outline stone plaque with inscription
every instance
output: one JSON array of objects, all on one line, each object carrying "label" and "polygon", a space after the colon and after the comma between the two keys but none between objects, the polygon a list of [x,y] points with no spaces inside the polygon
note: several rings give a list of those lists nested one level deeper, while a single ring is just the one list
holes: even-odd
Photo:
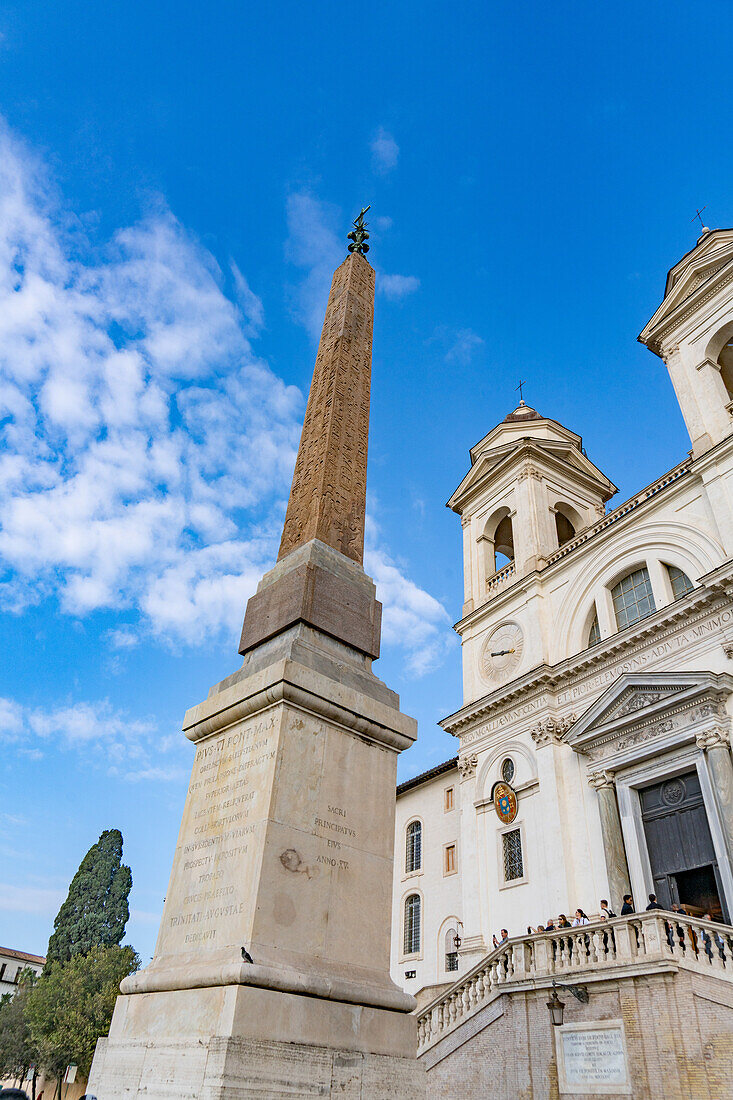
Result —
[{"label": "stone plaque with inscription", "polygon": [[627,1063],[623,1024],[621,1020],[609,1020],[589,1023],[565,1025],[557,1029],[558,1074],[561,1094],[629,1094],[631,1089]]}]

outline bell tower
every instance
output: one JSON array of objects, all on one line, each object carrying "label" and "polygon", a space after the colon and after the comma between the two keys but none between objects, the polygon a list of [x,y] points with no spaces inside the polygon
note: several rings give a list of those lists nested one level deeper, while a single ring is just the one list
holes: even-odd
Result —
[{"label": "bell tower", "polygon": [[640,341],[663,360],[668,370],[691,440],[693,457],[698,457],[733,433],[733,229],[711,230],[703,226],[703,231],[694,248],[669,271],[662,302],[639,336]]},{"label": "bell tower", "polygon": [[584,454],[581,437],[553,419],[548,419],[523,402],[470,450],[471,468],[448,502],[448,506],[461,515],[464,532],[465,615],[481,606],[510,579],[518,580],[543,568],[547,558],[578,533],[604,515],[605,503],[617,489]]}]

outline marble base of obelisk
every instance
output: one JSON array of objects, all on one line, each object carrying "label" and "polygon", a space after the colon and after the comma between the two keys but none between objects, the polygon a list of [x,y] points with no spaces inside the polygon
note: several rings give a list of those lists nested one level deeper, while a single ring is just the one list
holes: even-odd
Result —
[{"label": "marble base of obelisk", "polygon": [[[396,765],[397,753],[414,742],[415,722],[399,712],[399,698],[371,673],[371,659],[300,620],[247,653],[242,669],[212,689],[206,701],[186,713],[185,731],[197,748],[154,959],[148,968],[123,981],[108,1038],[98,1043],[88,1088],[98,1100],[144,1097],[156,1100],[306,1097],[415,1098],[424,1096],[424,1078],[416,1060],[415,1002],[388,977]],[[333,565],[363,593],[374,587],[361,569],[338,554]],[[276,578],[298,564],[298,554],[272,571]],[[337,553],[319,544],[315,548],[320,561]]]}]

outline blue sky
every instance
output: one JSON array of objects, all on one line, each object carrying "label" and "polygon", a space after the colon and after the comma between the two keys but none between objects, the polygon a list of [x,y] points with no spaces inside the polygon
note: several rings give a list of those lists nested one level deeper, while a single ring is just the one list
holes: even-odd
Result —
[{"label": "blue sky", "polygon": [[664,368],[635,338],[659,302],[667,269],[695,243],[694,208],[714,227],[732,224],[729,69],[716,50],[733,29],[729,4],[557,5],[282,3],[254,6],[231,2],[91,5],[70,0],[5,0],[0,5],[0,621],[0,943],[42,953],[71,875],[102,828],[120,827],[134,878],[129,939],[147,960],[152,953],[192,757],[179,728],[184,711],[237,666],[237,641],[246,598],[274,559],[330,275],[342,257],[350,219],[368,202],[379,291],[375,324],[367,569],[375,576],[385,608],[383,655],[375,669],[420,723],[420,743],[399,761],[405,779],[456,751],[435,721],[460,706],[460,649],[451,630],[462,603],[460,522],[443,504],[466,471],[468,449],[514,406],[520,376],[529,402],[582,434],[590,456],[621,488],[617,503],[681,459],[690,445]]}]

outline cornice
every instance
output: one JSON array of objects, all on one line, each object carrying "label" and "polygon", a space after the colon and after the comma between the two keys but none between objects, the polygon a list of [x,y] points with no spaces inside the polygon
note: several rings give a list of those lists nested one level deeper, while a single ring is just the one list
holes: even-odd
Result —
[{"label": "cornice", "polygon": [[[662,346],[665,337],[675,328],[682,324],[708,301],[714,297],[725,283],[730,281],[731,274],[733,274],[733,259],[730,259],[699,286],[693,289],[690,294],[675,306],[652,327],[653,317],[636,339],[654,353],[663,359]],[[647,338],[643,338],[648,327],[649,331]],[[658,308],[663,309],[664,299]]]},{"label": "cornice", "polygon": [[692,626],[716,610],[731,606],[729,591],[733,574],[733,559],[700,579],[704,586],[695,589],[684,598],[676,601],[593,647],[553,665],[543,663],[513,681],[470,703],[440,721],[440,727],[455,736],[460,736],[466,727],[508,707],[519,699],[525,704],[544,691],[565,690],[593,671],[624,655],[631,655],[647,646],[651,638],[657,637],[661,640],[684,620],[686,626]]},{"label": "cornice", "polygon": [[[584,488],[598,491],[609,500],[618,490],[606,475],[587,458],[578,447],[569,441],[549,440],[532,436],[523,436],[507,444],[502,444],[494,453],[496,461],[480,474],[477,469],[490,455],[481,452],[445,505],[458,513],[485,488],[488,479],[498,479],[509,471],[513,465],[523,462],[529,457],[543,463],[555,473],[568,475],[567,456],[577,455],[581,462],[572,465],[572,475]],[[476,481],[470,480],[475,473]],[[593,469],[583,468],[587,465]]]}]

